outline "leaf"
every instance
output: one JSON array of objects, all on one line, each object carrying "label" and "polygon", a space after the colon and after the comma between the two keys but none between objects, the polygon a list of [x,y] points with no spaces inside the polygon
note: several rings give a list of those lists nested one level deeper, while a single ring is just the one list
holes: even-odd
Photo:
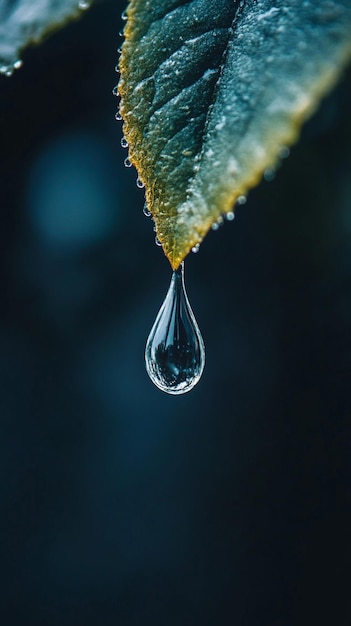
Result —
[{"label": "leaf", "polygon": [[129,156],[146,188],[146,199],[156,225],[157,235],[173,268],[177,267],[193,246],[201,242],[213,223],[223,214],[232,211],[236,200],[259,182],[265,170],[276,165],[282,147],[295,141],[302,123],[313,113],[322,96],[335,84],[351,53],[351,0],[241,0],[131,0],[127,12],[128,18],[120,63],[121,77],[119,88],[121,99],[120,111],[124,121],[124,133],[129,145]]},{"label": "leaf", "polygon": [[70,20],[76,18],[85,10],[89,8],[92,0],[20,0],[16,1],[10,0],[0,0],[0,73],[11,76],[16,68],[21,67],[20,55],[23,49],[32,43],[37,43],[49,32],[61,26]]}]

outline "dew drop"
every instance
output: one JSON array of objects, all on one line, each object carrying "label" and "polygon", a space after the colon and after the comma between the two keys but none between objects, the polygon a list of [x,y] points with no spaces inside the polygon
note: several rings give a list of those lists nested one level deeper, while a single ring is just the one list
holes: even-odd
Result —
[{"label": "dew drop", "polygon": [[126,157],[124,161],[124,166],[128,168],[132,167],[132,162],[131,162],[129,157]]},{"label": "dew drop", "polygon": [[201,377],[205,363],[205,349],[202,337],[187,297],[184,281],[184,263],[173,273],[170,286],[165,299],[158,314],[147,341],[145,353],[146,369],[151,380],[159,389],[169,394],[178,395],[188,392],[197,384]]},{"label": "dew drop", "polygon": [[138,188],[143,189],[145,186],[142,180],[138,177],[136,181],[136,184]]},{"label": "dew drop", "polygon": [[122,116],[118,110],[116,114],[115,113],[115,118],[117,121],[121,121],[123,119]]},{"label": "dew drop", "polygon": [[[159,247],[163,246],[162,245],[162,244],[159,240],[157,236],[155,238],[155,244]],[[154,230],[155,231],[156,231],[155,227]]]},{"label": "dew drop", "polygon": [[149,210],[146,201],[143,208],[143,213],[146,217],[150,217],[151,216],[151,212]]},{"label": "dew drop", "polygon": [[227,221],[233,221],[235,218],[235,213],[232,211],[231,211],[227,213],[226,216]]},{"label": "dew drop", "polygon": [[217,231],[219,228],[219,224],[216,222],[214,222],[211,227],[213,229],[211,230]]},{"label": "dew drop", "polygon": [[0,66],[0,74],[2,74],[8,77],[12,76],[16,68],[21,67],[17,65],[17,62],[7,65],[4,65]]},{"label": "dew drop", "polygon": [[264,172],[264,178],[267,182],[271,182],[275,177],[276,175],[276,171],[274,168],[268,167]]},{"label": "dew drop", "polygon": [[119,96],[119,93],[118,86],[115,86],[112,91],[112,94],[117,97]]},{"label": "dew drop", "polygon": [[122,137],[121,142],[122,149],[123,148],[128,148],[128,142],[126,138],[124,137]]},{"label": "dew drop", "polygon": [[240,195],[237,200],[237,204],[242,205],[246,203],[247,201],[247,199],[245,195]]},{"label": "dew drop", "polygon": [[217,220],[217,224],[220,226],[223,225],[224,221],[223,217],[221,216],[219,216]]},{"label": "dew drop", "polygon": [[90,6],[90,1],[88,0],[80,0],[79,3],[79,9],[83,10],[87,10]]},{"label": "dew drop", "polygon": [[200,243],[198,243],[192,247],[192,253],[196,254],[196,252],[197,254],[200,248]]},{"label": "dew drop", "polygon": [[128,11],[124,10],[121,15],[121,19],[124,21],[126,21],[128,19],[127,12]]},{"label": "dew drop", "polygon": [[290,149],[286,146],[282,146],[279,151],[279,157],[282,159],[286,159],[290,154]]}]

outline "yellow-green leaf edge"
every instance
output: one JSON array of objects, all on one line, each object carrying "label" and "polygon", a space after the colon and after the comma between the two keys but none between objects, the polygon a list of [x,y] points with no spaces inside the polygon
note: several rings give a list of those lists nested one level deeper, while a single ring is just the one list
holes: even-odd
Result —
[{"label": "yellow-green leaf edge", "polygon": [[189,230],[185,220],[182,227],[174,228],[174,222],[168,219],[164,207],[158,200],[162,194],[162,189],[155,193],[155,182],[152,170],[148,166],[143,154],[133,148],[142,142],[142,128],[128,122],[128,76],[130,55],[133,54],[133,42],[137,40],[139,26],[137,16],[139,6],[145,4],[145,0],[130,0],[127,11],[128,20],[124,32],[125,39],[120,60],[120,68],[121,78],[119,86],[121,101],[120,111],[124,120],[123,131],[130,148],[130,160],[137,170],[139,178],[145,186],[146,202],[155,222],[157,236],[173,269],[177,269],[181,263],[194,246],[199,245],[219,217],[233,211],[238,198],[247,194],[249,190],[260,182],[265,171],[276,166],[283,146],[289,146],[296,142],[304,122],[313,115],[323,97],[337,84],[351,57],[351,35],[349,41],[345,40],[339,50],[337,61],[325,69],[323,74],[315,76],[309,87],[309,91],[294,110],[289,112],[289,123],[284,129],[271,127],[270,132],[266,138],[265,151],[241,176],[235,180],[235,184],[223,185],[217,191],[211,207],[211,215],[196,221]]}]

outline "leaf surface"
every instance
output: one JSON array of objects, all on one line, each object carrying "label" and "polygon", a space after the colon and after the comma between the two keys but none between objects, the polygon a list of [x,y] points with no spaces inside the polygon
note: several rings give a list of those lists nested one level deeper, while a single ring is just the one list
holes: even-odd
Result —
[{"label": "leaf surface", "polygon": [[91,5],[93,0],[0,0],[0,73],[10,76],[14,70],[21,66],[20,55],[23,49],[32,43],[37,43],[49,32],[56,29],[72,19],[76,18]]},{"label": "leaf surface", "polygon": [[146,199],[156,225],[157,235],[173,268],[177,268],[192,247],[201,242],[213,223],[223,214],[232,211],[235,201],[260,180],[265,170],[275,165],[282,147],[295,142],[302,122],[312,114],[321,98],[335,83],[351,55],[351,0],[233,0],[131,0],[127,12],[128,17],[120,63],[121,77],[119,87],[121,98],[120,111],[124,120],[124,133],[129,145],[129,156],[146,188]]}]

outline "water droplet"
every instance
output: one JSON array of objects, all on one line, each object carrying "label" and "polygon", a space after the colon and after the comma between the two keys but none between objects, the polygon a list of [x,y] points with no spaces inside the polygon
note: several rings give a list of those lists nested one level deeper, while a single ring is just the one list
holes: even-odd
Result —
[{"label": "water droplet", "polygon": [[213,223],[211,227],[213,231],[214,230],[215,231],[219,229],[219,225],[216,221],[215,223]]},{"label": "water droplet", "polygon": [[125,167],[129,168],[132,167],[132,162],[131,162],[129,157],[125,157],[127,158],[124,161],[124,163]]},{"label": "water droplet", "polygon": [[124,37],[124,29],[121,29],[118,34],[120,37]]},{"label": "water droplet", "polygon": [[235,218],[235,213],[232,211],[231,211],[227,213],[226,216],[227,221],[233,221]]},{"label": "water droplet", "polygon": [[266,168],[266,169],[264,172],[264,179],[268,182],[270,182],[275,178],[276,174],[276,170],[273,168]]},{"label": "water droplet", "polygon": [[205,349],[202,337],[187,297],[184,281],[184,263],[173,273],[170,286],[163,304],[158,314],[147,341],[145,353],[146,369],[153,383],[161,390],[169,394],[176,395],[188,392],[195,386],[201,377],[205,363]]},{"label": "water droplet", "polygon": [[279,155],[281,159],[286,159],[290,154],[290,149],[286,146],[282,146],[279,151]]},{"label": "water droplet", "polygon": [[128,142],[126,138],[124,137],[122,137],[121,142],[122,149],[123,148],[128,148]]},{"label": "water droplet", "polygon": [[[159,240],[157,236],[155,238],[155,244],[159,247],[163,246],[162,245],[162,244]],[[156,228],[154,228],[154,231],[156,231]]]},{"label": "water droplet", "polygon": [[217,220],[217,224],[220,226],[223,225],[224,221],[223,217],[221,216],[219,216]]},{"label": "water droplet", "polygon": [[151,215],[151,213],[148,208],[147,203],[145,203],[143,209],[143,213],[146,217],[150,217]]},{"label": "water droplet", "polygon": [[247,199],[245,195],[240,195],[237,200],[237,204],[242,205],[246,203],[247,201]]},{"label": "water droplet", "polygon": [[196,252],[197,254],[200,248],[200,243],[198,243],[192,247],[192,253],[196,254]]},{"label": "water droplet", "polygon": [[128,11],[124,10],[121,15],[121,19],[124,21],[126,21],[128,19],[127,12]]},{"label": "water droplet", "polygon": [[79,8],[82,10],[87,10],[90,6],[90,1],[88,0],[80,0],[79,3]]},{"label": "water droplet", "polygon": [[118,86],[115,86],[112,90],[112,94],[117,97],[119,96],[119,93]]},{"label": "water droplet", "polygon": [[22,67],[23,63],[23,61],[19,59],[18,59],[12,63],[5,65],[0,66],[0,74],[2,74],[8,77],[13,75],[14,71]]},{"label": "water droplet", "polygon": [[[120,54],[122,53],[122,48],[121,46],[117,49],[117,53]],[[116,71],[119,72],[119,65],[117,64],[115,68]]]},{"label": "water droplet", "polygon": [[137,187],[141,189],[145,187],[145,185],[142,180],[138,177],[136,181],[136,183]]},{"label": "water droplet", "polygon": [[118,110],[115,115],[115,119],[118,121],[121,121],[123,119],[122,116]]}]

